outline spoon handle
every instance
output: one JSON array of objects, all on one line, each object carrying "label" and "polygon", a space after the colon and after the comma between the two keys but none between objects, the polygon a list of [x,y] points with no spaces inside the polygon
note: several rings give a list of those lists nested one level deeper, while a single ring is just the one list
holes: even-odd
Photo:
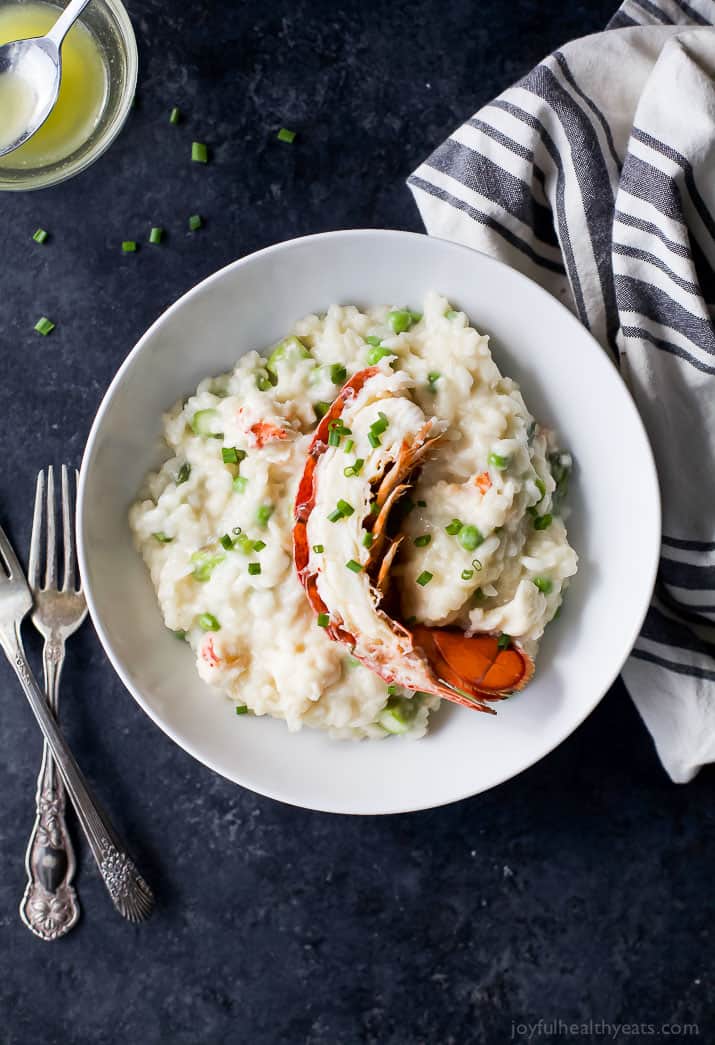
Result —
[{"label": "spoon handle", "polygon": [[46,39],[52,41],[59,50],[66,34],[88,4],[90,0],[71,0],[54,25],[46,35]]}]

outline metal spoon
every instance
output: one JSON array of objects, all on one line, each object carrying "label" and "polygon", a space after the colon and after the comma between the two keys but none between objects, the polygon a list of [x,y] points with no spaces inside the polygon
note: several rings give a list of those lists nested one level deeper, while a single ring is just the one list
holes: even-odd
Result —
[{"label": "metal spoon", "polygon": [[0,91],[4,77],[11,77],[23,91],[28,100],[28,110],[23,129],[15,134],[10,142],[0,146],[0,156],[6,155],[21,145],[36,132],[45,121],[54,107],[59,92],[61,76],[61,45],[67,33],[87,5],[90,0],[71,0],[54,25],[45,36],[10,42],[0,47]]}]

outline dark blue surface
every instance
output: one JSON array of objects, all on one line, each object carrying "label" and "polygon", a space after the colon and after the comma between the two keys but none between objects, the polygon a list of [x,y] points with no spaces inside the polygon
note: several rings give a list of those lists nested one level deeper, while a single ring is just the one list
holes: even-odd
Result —
[{"label": "dark blue surface", "polygon": [[[78,887],[85,916],[70,937],[51,945],[33,939],[16,917],[40,746],[37,730],[6,663],[1,665],[3,751],[0,814],[0,1041],[5,1045],[102,1045],[106,1043],[372,1045],[502,1045],[512,1039],[512,1022],[699,1023],[701,1042],[714,1041],[712,967],[713,770],[685,788],[670,784],[620,683],[576,734],[541,764],[492,793],[437,811],[382,819],[342,818],[291,809],[236,788],[194,762],[153,727],[116,680],[89,626],[72,642],[63,691],[63,722],[79,760],[135,850],[160,899],[157,914],[141,929],[126,925],[112,912],[82,841]],[[386,0],[358,3],[189,3],[132,0],[142,63],[138,104],[116,145],[89,172],[53,190],[0,197],[2,344],[0,518],[24,554],[28,541],[34,474],[50,461],[79,461],[92,417],[116,367],[151,320],[195,282],[236,257],[279,240],[326,229],[367,226],[421,229],[404,178],[453,127],[558,44],[606,24],[612,3]],[[609,1041],[601,1034],[545,1033],[532,1041]],[[206,168],[189,161],[192,138],[210,144],[211,162]],[[161,248],[143,244],[153,223],[169,230]],[[58,324],[44,340],[31,328],[42,313]],[[282,124],[300,132],[293,147],[275,141]],[[206,228],[189,235],[185,219],[198,211]],[[121,256],[123,239],[143,241],[139,254]],[[617,1041],[669,1040],[660,1029],[652,1037],[619,1034]],[[187,113],[181,127],[167,123],[173,104]],[[37,225],[52,233],[45,247],[30,240]]]}]

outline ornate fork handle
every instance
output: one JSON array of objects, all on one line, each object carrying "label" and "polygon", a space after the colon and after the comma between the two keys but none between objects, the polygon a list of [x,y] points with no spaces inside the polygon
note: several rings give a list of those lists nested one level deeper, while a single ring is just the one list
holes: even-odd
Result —
[{"label": "ornate fork handle", "polygon": [[84,831],[110,897],[117,911],[130,921],[140,921],[149,916],[155,900],[150,888],[126,853],[116,833],[91,796],[83,776],[60,731],[25,657],[18,625],[0,630],[0,642],[16,672],[47,743]]},{"label": "ornate fork handle", "polygon": [[[27,885],[20,906],[20,915],[26,926],[39,937],[49,941],[60,937],[71,930],[79,918],[80,910],[76,894],[72,886],[76,865],[74,851],[65,820],[65,792],[46,740],[44,741],[42,762],[37,784],[35,820],[26,852]],[[49,704],[56,715],[58,707],[59,680],[64,657],[64,640],[46,640],[44,651],[45,688]]]}]

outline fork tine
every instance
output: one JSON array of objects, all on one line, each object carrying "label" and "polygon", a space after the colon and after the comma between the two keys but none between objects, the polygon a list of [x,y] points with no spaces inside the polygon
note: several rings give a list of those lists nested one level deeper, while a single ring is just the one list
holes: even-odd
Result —
[{"label": "fork tine", "polygon": [[[74,475],[74,489],[75,497],[71,519],[72,523],[73,543],[75,539],[75,532],[77,513],[77,494],[79,483],[79,469],[73,469]],[[76,579],[77,579],[76,589],[79,594],[83,594],[83,586],[82,577],[79,571],[78,563],[75,556]]]},{"label": "fork tine", "polygon": [[22,571],[13,549],[2,527],[0,525],[0,558],[10,581],[22,578]]},{"label": "fork tine", "polygon": [[46,555],[45,589],[50,589],[56,586],[57,567],[56,556],[55,508],[54,479],[54,470],[51,464],[47,470],[47,515],[46,532],[47,536]]},{"label": "fork tine", "polygon": [[73,523],[72,500],[67,466],[63,464],[61,468],[61,496],[63,527],[64,569],[62,590],[66,592],[74,589],[75,573],[74,527]]},{"label": "fork tine", "polygon": [[45,485],[44,471],[39,471],[37,478],[29,560],[28,569],[28,579],[30,586],[34,589],[39,586],[39,576],[40,548],[42,532],[42,526],[43,504]]}]

